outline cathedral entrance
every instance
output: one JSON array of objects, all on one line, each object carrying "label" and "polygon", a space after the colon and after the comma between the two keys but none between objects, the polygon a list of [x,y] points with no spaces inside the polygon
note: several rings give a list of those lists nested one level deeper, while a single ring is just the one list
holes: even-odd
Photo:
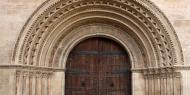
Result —
[{"label": "cathedral entrance", "polygon": [[132,95],[132,85],[131,70],[130,60],[128,55],[124,49],[117,43],[111,40],[105,38],[95,37],[94,37],[81,42],[73,49],[69,55],[67,62],[66,68],[65,83],[65,95]]}]

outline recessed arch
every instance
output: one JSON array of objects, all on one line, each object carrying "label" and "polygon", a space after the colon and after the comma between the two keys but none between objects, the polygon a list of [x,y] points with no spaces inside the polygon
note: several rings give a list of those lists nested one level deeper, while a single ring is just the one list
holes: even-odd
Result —
[{"label": "recessed arch", "polygon": [[[39,68],[43,68],[41,72],[49,70],[53,75],[58,71],[64,72],[65,68],[66,61],[70,51],[75,45],[81,41],[90,37],[106,37],[111,39],[123,45],[130,55],[132,67],[133,75],[133,79],[139,78],[142,82],[136,80],[133,84],[133,95],[140,95],[137,91],[135,92],[134,90],[139,90],[138,88],[136,83],[140,83],[145,88],[139,89],[143,94],[141,95],[147,95],[149,89],[150,90],[156,93],[156,90],[150,87],[153,86],[158,87],[158,93],[163,91],[156,82],[156,78],[161,81],[164,76],[174,81],[170,82],[170,87],[175,86],[173,83],[181,81],[180,80],[179,74],[175,68],[179,65],[183,65],[183,59],[182,50],[179,41],[175,32],[173,28],[170,23],[161,11],[153,4],[147,0],[68,0],[47,0],[35,11],[26,23],[21,32],[17,41],[13,55],[12,62],[13,65],[23,66],[25,68],[31,68],[39,70]],[[154,80],[153,84],[150,85],[148,84]],[[172,90],[178,90],[180,87],[178,88]],[[177,76],[177,80],[174,80],[176,78]],[[156,76],[157,78],[153,77]]]},{"label": "recessed arch", "polygon": [[[126,51],[121,45],[114,41],[108,38],[102,37],[90,37],[88,38],[83,40],[74,47],[71,51],[68,58],[66,66],[65,81],[65,95],[78,94],[88,95],[91,94],[112,94],[119,95],[123,94],[128,95],[132,95],[132,87],[131,83],[132,83],[131,69],[129,56]],[[86,90],[86,89],[90,89],[91,90]]]},{"label": "recessed arch", "polygon": [[[67,59],[67,57],[74,46],[78,44],[76,43],[79,43],[84,40],[93,37],[104,37],[110,39],[111,39],[117,42],[124,47],[126,51],[128,51],[129,54],[131,58],[130,58],[132,62],[131,63],[132,67],[134,68],[139,66],[144,63],[142,54],[139,52],[141,51],[137,44],[135,42],[132,37],[124,32],[125,31],[121,32],[122,31],[114,27],[109,25],[97,23],[93,23],[95,24],[90,24],[86,25],[76,28],[65,36],[65,40],[62,41],[59,47],[62,51],[62,53],[54,56],[56,57],[54,58],[59,58],[54,60],[61,60],[63,61],[57,61],[61,63],[57,63],[61,65],[62,65],[61,67],[65,68],[65,64]],[[140,64],[139,64],[135,66],[136,63],[142,63]],[[120,35],[116,34],[119,32],[120,32]],[[80,32],[80,35],[77,33]],[[65,44],[66,42],[67,44],[67,45]],[[73,36],[76,35],[78,36]],[[139,60],[136,59],[138,58]],[[147,61],[149,60],[148,58]],[[56,62],[52,62],[55,63],[56,63]],[[142,65],[141,67],[143,67]],[[92,30],[89,30],[90,29]]]},{"label": "recessed arch", "polygon": [[[30,29],[29,30],[25,30],[29,32],[23,32],[22,32],[20,37],[18,38],[23,40],[29,42],[33,39],[32,34],[36,40],[34,40],[31,44],[35,50],[38,48],[34,45],[37,44],[38,46],[38,40],[36,39],[40,39],[42,37],[38,37],[46,31],[49,31],[45,29],[47,28],[48,30],[49,25],[51,26],[55,26],[53,22],[60,18],[61,17],[68,17],[66,16],[61,16],[63,15],[72,14],[72,10],[75,14],[80,13],[80,10],[84,9],[89,6],[89,7],[93,6],[98,9],[95,9],[94,12],[98,14],[98,10],[102,10],[102,11],[109,8],[115,13],[117,13],[114,11],[129,13],[132,17],[138,18],[140,22],[142,22],[145,27],[143,27],[151,30],[146,30],[151,32],[149,33],[155,33],[152,35],[157,35],[155,39],[155,37],[150,38],[157,40],[157,42],[155,41],[152,43],[156,43],[154,47],[158,47],[155,49],[159,49],[159,47],[164,48],[164,44],[165,46],[169,45],[170,47],[177,48],[172,46],[177,43],[178,49],[173,49],[173,54],[167,57],[169,58],[173,55],[180,56],[173,59],[174,62],[166,62],[165,64],[164,60],[168,61],[172,59],[161,59],[167,56],[169,54],[163,55],[162,52],[163,52],[167,53],[167,49],[159,50],[155,50],[159,55],[157,56],[161,56],[164,55],[156,60],[160,60],[164,61],[160,64],[168,65],[172,65],[172,63],[179,64],[183,63],[182,57],[180,53],[180,45],[177,38],[176,37],[174,30],[172,30],[172,27],[164,26],[164,24],[166,24],[170,25],[170,24],[163,14],[159,11],[156,7],[152,9],[147,8],[147,6],[143,8],[143,5],[148,4],[152,8],[152,3],[145,1],[144,2],[136,1],[130,0],[132,1],[119,1],[115,0],[111,1],[98,1],[100,0],[90,1],[90,0],[86,3],[85,3],[81,0],[77,0],[69,2],[65,1],[59,1],[52,3],[52,1],[47,1],[43,6],[41,6],[37,12],[36,10],[36,15],[31,17],[31,19],[38,17],[33,21],[33,23],[32,27],[27,27],[23,28],[23,31],[26,29]],[[33,64],[33,62],[25,63],[27,62],[23,63],[23,57],[23,56],[28,57],[35,57],[35,54],[32,54],[32,50],[29,49],[29,53],[25,53],[24,56],[23,53],[22,48],[26,50],[27,49],[23,48],[28,46],[23,44],[25,43],[20,43],[23,45],[19,45],[20,42],[18,40],[18,46],[16,46],[16,47],[13,60],[18,59],[16,63],[22,62],[21,64]],[[49,6],[48,10],[43,10],[45,11],[38,16],[37,16],[38,12],[42,11],[46,6],[47,8],[49,4]],[[16,52],[20,49],[22,53],[21,55]],[[167,33],[159,33],[158,34],[159,30],[160,32],[164,31]],[[42,30],[38,26],[44,27],[42,28],[46,30]],[[51,2],[54,6],[50,6],[49,3]],[[27,58],[28,61],[31,61],[30,58]],[[139,21],[138,20],[133,20],[133,22]],[[168,39],[168,41],[164,41],[164,39]],[[118,15],[122,15],[121,13],[119,14],[117,12]],[[30,36],[29,39],[26,35]],[[34,63],[37,62],[36,58]],[[155,14],[155,11],[159,13]],[[29,25],[30,20],[29,19],[28,24]],[[41,31],[42,32],[34,32],[37,31]],[[166,42],[171,42],[171,44],[170,44]],[[178,61],[177,58],[181,58]],[[163,16],[159,18],[158,16]],[[37,19],[42,19],[40,20],[42,21],[38,20]],[[168,34],[172,34],[173,35],[168,35]],[[172,36],[171,38],[168,36]],[[29,46],[30,44],[31,43],[28,43]],[[34,53],[38,54],[34,51]],[[44,41],[45,39],[42,38]],[[36,25],[33,24],[36,23]],[[74,12],[77,11],[79,12]],[[169,23],[164,23],[167,22]],[[28,39],[29,41],[26,40]],[[162,43],[163,40],[163,45]],[[172,54],[172,49],[171,52]],[[18,57],[20,58],[15,58]]]}]

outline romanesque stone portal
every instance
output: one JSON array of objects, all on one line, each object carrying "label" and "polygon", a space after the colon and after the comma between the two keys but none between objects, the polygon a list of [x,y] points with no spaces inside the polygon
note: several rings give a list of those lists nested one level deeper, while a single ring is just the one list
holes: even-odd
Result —
[{"label": "romanesque stone portal", "polygon": [[39,7],[31,17],[23,28],[18,39],[13,56],[12,63],[13,68],[15,68],[15,95],[64,95],[68,92],[67,82],[65,79],[68,76],[67,71],[67,63],[72,50],[76,45],[85,39],[89,38],[98,37],[106,38],[114,41],[122,46],[128,52],[129,58],[131,61],[132,83],[131,87],[132,91],[132,95],[181,95],[182,91],[181,82],[181,73],[177,69],[179,65],[183,65],[183,56],[182,56],[180,44],[174,30],[166,18],[159,9],[150,2],[146,0],[49,0]]}]

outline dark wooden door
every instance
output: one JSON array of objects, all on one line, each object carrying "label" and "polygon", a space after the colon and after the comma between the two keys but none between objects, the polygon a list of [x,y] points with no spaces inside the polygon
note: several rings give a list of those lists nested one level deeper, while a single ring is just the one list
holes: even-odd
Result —
[{"label": "dark wooden door", "polygon": [[105,38],[101,38],[95,37],[97,38],[91,38],[84,41],[77,45],[71,52],[68,58],[66,69],[65,91],[65,95],[131,95],[131,74],[130,67],[131,69],[129,57],[127,53],[125,51],[120,45],[113,41]]}]

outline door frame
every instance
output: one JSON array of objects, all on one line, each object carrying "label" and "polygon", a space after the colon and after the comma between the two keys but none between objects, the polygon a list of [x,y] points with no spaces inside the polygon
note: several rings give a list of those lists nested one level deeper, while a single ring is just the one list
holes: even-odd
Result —
[{"label": "door frame", "polygon": [[[145,95],[144,83],[144,80],[142,72],[135,70],[135,64],[139,63],[143,64],[143,59],[142,55],[138,46],[132,38],[132,37],[127,34],[127,32],[121,30],[115,27],[109,25],[97,23],[92,24],[86,25],[76,28],[68,34],[67,35],[65,38],[66,39],[62,41],[62,45],[64,45],[64,48],[62,48],[62,52],[60,55],[56,55],[58,56],[62,55],[59,59],[60,64],[62,64],[62,67],[65,68],[68,56],[74,47],[84,40],[94,37],[101,37],[109,39],[114,41],[121,45],[129,55],[130,59],[131,68],[132,76],[131,76],[133,81],[132,82],[132,91],[133,95]],[[63,85],[62,86],[64,90],[65,84],[64,86],[65,82],[64,80],[62,81]],[[65,72],[63,72],[62,75],[65,75]],[[62,95],[64,95],[64,91],[63,90]],[[77,32],[81,31],[80,32],[80,33]],[[88,30],[90,29],[91,31]],[[119,31],[119,36],[118,34]],[[64,76],[63,77],[64,79]],[[140,87],[142,88],[139,88]]]}]

